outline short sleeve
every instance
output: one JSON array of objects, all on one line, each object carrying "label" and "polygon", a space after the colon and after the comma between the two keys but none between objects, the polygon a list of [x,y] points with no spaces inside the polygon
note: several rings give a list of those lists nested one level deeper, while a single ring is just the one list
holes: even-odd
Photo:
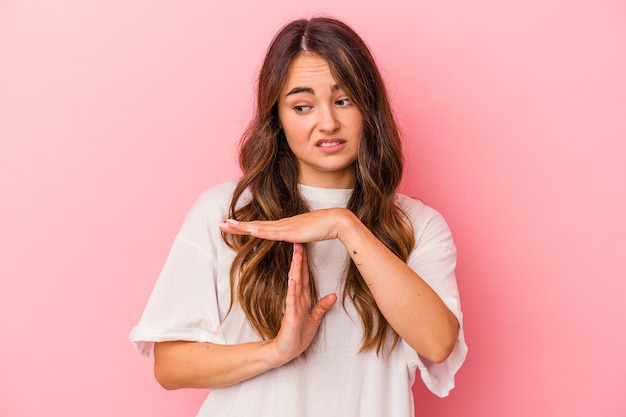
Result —
[{"label": "short sleeve", "polygon": [[162,270],[154,287],[138,325],[131,330],[130,339],[140,353],[147,356],[152,356],[154,342],[181,340],[203,342],[224,343],[224,337],[220,328],[221,321],[218,298],[218,288],[219,264],[217,248],[221,239],[217,225],[225,217],[228,200],[222,195],[224,190],[212,189],[201,196],[189,212],[172,246]]},{"label": "short sleeve", "polygon": [[407,212],[412,222],[416,237],[416,246],[406,263],[423,279],[430,285],[457,319],[460,326],[456,343],[450,356],[443,363],[433,363],[423,358],[403,340],[402,344],[411,371],[419,369],[422,380],[431,392],[441,397],[446,397],[455,386],[454,377],[464,361],[468,351],[463,332],[463,316],[461,310],[459,293],[456,281],[455,273],[457,253],[449,227],[442,216],[436,211],[420,202],[415,202],[419,204]]}]

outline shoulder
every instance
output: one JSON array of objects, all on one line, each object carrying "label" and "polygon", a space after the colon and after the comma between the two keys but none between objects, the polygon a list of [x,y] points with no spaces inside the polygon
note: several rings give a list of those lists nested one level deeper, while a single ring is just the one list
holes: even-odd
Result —
[{"label": "shoulder", "polygon": [[188,211],[177,236],[178,239],[193,243],[200,247],[211,242],[215,244],[221,240],[218,224],[224,221],[228,216],[231,198],[238,182],[232,181],[214,185],[201,193]]},{"label": "shoulder", "polygon": [[187,214],[185,224],[187,228],[203,226],[207,224],[219,223],[225,219],[227,215],[232,195],[237,183],[232,181],[215,185],[207,189],[199,195]]},{"label": "shoulder", "polygon": [[438,242],[439,245],[454,247],[450,230],[448,225],[443,216],[435,209],[427,205],[423,201],[401,194],[396,194],[396,204],[406,215],[410,221],[414,231],[418,245],[427,241],[431,243]]},{"label": "shoulder", "polygon": [[200,194],[196,201],[195,205],[199,205],[203,206],[210,205],[218,205],[229,204],[233,194],[235,188],[238,183],[235,181],[230,181],[215,185],[209,188]]},{"label": "shoulder", "polygon": [[[215,185],[203,192],[197,199],[194,206],[204,207],[205,208],[215,207],[225,208],[227,213],[236,187],[238,183],[237,181],[230,181]],[[237,207],[241,207],[243,205],[248,203],[251,197],[249,190],[245,189],[237,202]]]},{"label": "shoulder", "polygon": [[443,219],[442,215],[435,209],[427,205],[423,201],[401,194],[396,194],[396,205],[413,221],[419,223],[426,223],[431,221],[434,219]]}]

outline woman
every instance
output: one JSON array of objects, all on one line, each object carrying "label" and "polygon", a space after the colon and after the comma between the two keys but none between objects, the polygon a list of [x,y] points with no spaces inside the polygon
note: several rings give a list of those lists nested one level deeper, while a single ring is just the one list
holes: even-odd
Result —
[{"label": "woman", "polygon": [[217,185],[202,195],[188,214],[138,326],[131,332],[131,339],[142,353],[155,356],[155,376],[164,388],[202,387],[211,389],[199,416],[413,416],[414,410],[411,388],[417,368],[429,389],[440,396],[447,395],[466,354],[454,269],[457,255],[448,227],[440,215],[420,202],[396,193],[402,174],[401,144],[383,82],[367,46],[347,25],[334,19],[316,18],[291,22],[278,33],[269,48],[259,77],[256,115],[242,139],[240,158],[243,175],[239,182]]}]

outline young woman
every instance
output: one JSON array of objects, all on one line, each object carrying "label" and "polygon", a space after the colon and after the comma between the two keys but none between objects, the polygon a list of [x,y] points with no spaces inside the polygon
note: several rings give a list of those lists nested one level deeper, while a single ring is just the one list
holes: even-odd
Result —
[{"label": "young woman", "polygon": [[426,384],[436,395],[446,396],[467,353],[462,331],[459,299],[454,272],[457,255],[449,229],[440,214],[420,202],[396,192],[402,173],[401,143],[382,80],[368,48],[353,30],[340,21],[325,17],[291,22],[278,33],[269,48],[259,77],[256,115],[242,139],[240,160],[243,176],[238,182],[215,186],[200,197],[185,220],[138,326],[131,332],[131,339],[143,354],[154,355],[156,380],[167,389],[190,387],[212,388],[199,416],[311,417],[322,416],[413,416],[414,408],[411,390],[417,368]]}]

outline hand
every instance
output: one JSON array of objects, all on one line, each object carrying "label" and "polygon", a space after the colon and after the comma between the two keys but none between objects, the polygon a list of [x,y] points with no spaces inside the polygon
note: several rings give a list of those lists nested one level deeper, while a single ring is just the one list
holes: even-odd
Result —
[{"label": "hand", "polygon": [[241,222],[230,219],[219,225],[220,229],[226,233],[252,236],[269,240],[300,243],[320,241],[340,238],[341,227],[346,224],[345,220],[354,215],[349,210],[340,208],[319,210],[273,221],[257,221]]},{"label": "hand", "polygon": [[282,365],[294,359],[307,349],[318,330],[322,319],[326,312],[333,306],[337,299],[337,295],[333,293],[325,296],[310,310],[309,275],[306,252],[301,244],[296,242],[289,274],[289,281],[284,314],[280,329],[276,338],[271,341],[276,355],[276,361]]}]

